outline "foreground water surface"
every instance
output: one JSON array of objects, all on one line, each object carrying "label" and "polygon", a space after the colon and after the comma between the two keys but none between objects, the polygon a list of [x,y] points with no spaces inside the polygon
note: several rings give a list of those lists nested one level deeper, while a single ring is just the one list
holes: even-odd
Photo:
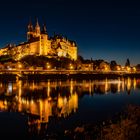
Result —
[{"label": "foreground water surface", "polygon": [[135,104],[140,105],[140,79],[130,78],[122,79],[119,78],[114,80],[109,79],[99,80],[80,80],[82,81],[68,80],[65,81],[61,80],[50,80],[37,82],[33,81],[23,81],[19,80],[15,82],[0,82],[0,132],[4,137],[8,136],[15,137],[19,136],[26,139],[43,139],[44,134],[45,135],[62,133],[66,130],[71,129],[79,125],[84,124],[97,123],[110,118],[120,111],[124,110],[127,105],[131,104]]}]

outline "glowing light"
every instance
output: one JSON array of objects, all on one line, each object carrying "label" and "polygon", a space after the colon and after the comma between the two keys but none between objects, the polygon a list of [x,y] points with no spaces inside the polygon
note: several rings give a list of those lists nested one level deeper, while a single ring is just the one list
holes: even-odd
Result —
[{"label": "glowing light", "polygon": [[50,69],[51,67],[50,63],[47,62],[46,65],[47,69]]},{"label": "glowing light", "polygon": [[108,67],[106,65],[105,67],[105,71],[108,71]]},{"label": "glowing light", "polygon": [[22,65],[20,64],[19,63],[18,68],[22,68]]},{"label": "glowing light", "polygon": [[74,68],[72,64],[70,62],[70,70],[73,70]]},{"label": "glowing light", "polygon": [[118,66],[117,65],[117,70],[120,71],[122,69]]},{"label": "glowing light", "polygon": [[132,68],[128,67],[126,69],[129,73],[131,69]]},{"label": "glowing light", "polygon": [[12,85],[12,83],[9,83],[8,86],[8,92],[11,93],[12,93],[12,88],[13,90]]},{"label": "glowing light", "polygon": [[136,72],[136,67],[133,67],[133,71]]}]

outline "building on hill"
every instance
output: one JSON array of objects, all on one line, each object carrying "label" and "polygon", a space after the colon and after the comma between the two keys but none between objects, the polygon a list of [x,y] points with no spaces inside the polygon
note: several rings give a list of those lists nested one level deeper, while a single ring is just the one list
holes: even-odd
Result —
[{"label": "building on hill", "polygon": [[51,58],[53,57],[57,58],[58,57],[64,57],[69,58],[73,60],[77,60],[77,46],[75,42],[73,41],[71,41],[59,35],[54,35],[54,36],[49,38],[48,34],[47,33],[46,27],[44,24],[42,27],[42,29],[41,29],[37,19],[37,21],[35,26],[34,28],[31,22],[31,20],[28,25],[27,37],[27,41],[19,44],[17,45],[9,45],[1,49],[0,50],[0,55],[11,55],[14,59],[19,60],[23,57],[27,55],[43,55]]}]

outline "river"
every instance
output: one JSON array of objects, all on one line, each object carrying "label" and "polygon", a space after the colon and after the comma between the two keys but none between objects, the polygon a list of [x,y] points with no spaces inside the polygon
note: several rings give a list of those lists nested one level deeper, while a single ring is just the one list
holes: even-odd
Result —
[{"label": "river", "polygon": [[15,82],[0,82],[0,131],[3,137],[10,136],[14,138],[18,137],[28,139],[43,139],[44,136],[58,134],[63,134],[64,131],[74,128],[79,125],[85,124],[96,123],[101,122],[110,118],[126,108],[130,104],[135,104],[140,105],[140,79],[127,77],[129,78],[108,79],[100,80],[79,80],[81,81],[73,80],[55,80],[49,79],[45,82],[41,81],[40,82],[30,81],[26,81],[18,80]]}]

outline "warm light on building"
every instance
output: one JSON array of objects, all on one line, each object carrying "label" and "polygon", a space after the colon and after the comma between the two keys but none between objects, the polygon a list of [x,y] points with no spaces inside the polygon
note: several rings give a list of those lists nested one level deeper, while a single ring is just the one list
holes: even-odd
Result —
[{"label": "warm light on building", "polygon": [[117,66],[117,70],[120,71],[121,70],[120,66]]},{"label": "warm light on building", "polygon": [[54,35],[54,37],[49,38],[48,34],[47,33],[45,25],[42,26],[42,31],[39,25],[38,20],[34,28],[31,22],[30,22],[28,26],[27,37],[27,41],[14,46],[9,48],[8,46],[1,49],[0,50],[0,55],[6,55],[11,54],[12,56],[15,60],[19,60],[23,57],[27,55],[44,55],[52,58],[57,56],[60,57],[64,57],[69,58],[73,60],[77,60],[77,46],[75,42],[73,41],[71,41],[59,35]]},{"label": "warm light on building", "polygon": [[108,67],[105,66],[105,71],[108,71],[109,70]]},{"label": "warm light on building", "polygon": [[136,67],[133,67],[133,72],[136,72]]},{"label": "warm light on building", "polygon": [[21,69],[22,68],[22,64],[18,64],[18,68]]},{"label": "warm light on building", "polygon": [[51,67],[50,63],[49,64],[48,61],[46,65],[47,69],[51,69]]},{"label": "warm light on building", "polygon": [[70,62],[70,70],[73,70],[74,68],[72,64]]},{"label": "warm light on building", "polygon": [[131,68],[127,66],[126,69],[129,73],[131,70]]}]

